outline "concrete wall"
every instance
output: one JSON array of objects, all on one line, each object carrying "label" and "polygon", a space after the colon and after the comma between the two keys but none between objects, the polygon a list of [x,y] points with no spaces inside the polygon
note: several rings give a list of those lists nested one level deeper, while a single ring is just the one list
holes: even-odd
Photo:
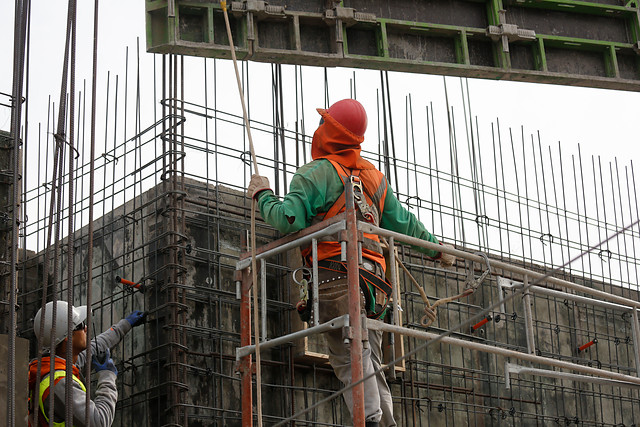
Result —
[{"label": "concrete wall", "polygon": [[[95,222],[92,302],[96,328],[102,330],[136,308],[149,311],[147,325],[134,329],[113,352],[120,373],[118,380],[119,401],[115,426],[152,426],[172,423],[195,426],[240,426],[241,405],[240,378],[235,369],[235,349],[240,343],[239,302],[234,279],[235,263],[242,250],[250,220],[249,201],[238,191],[186,179],[185,184],[161,184]],[[390,377],[398,425],[570,425],[628,425],[640,423],[640,402],[637,390],[525,376],[513,376],[509,391],[504,386],[504,358],[437,343],[417,353]],[[559,299],[533,296],[536,344],[541,355],[635,375],[631,320],[620,312],[592,308]],[[263,413],[267,424],[302,410],[341,387],[323,358],[322,337],[265,351],[262,355]],[[298,290],[291,283],[291,270],[300,264],[296,252],[269,260],[267,271],[268,336],[273,338],[302,327],[294,310]],[[519,297],[506,305],[506,313],[493,312],[493,320],[477,331],[457,331],[458,337],[526,352],[523,301]],[[462,291],[466,272],[463,262],[448,270],[403,249],[402,256],[413,275],[423,286],[432,301]],[[453,327],[497,300],[496,276],[501,275],[517,281],[523,279],[495,270],[474,295],[439,308],[437,321],[430,330],[436,332]],[[40,281],[42,254],[31,259],[29,289],[23,302],[21,332],[33,341],[29,321],[41,303]],[[86,303],[87,238],[85,228],[77,234],[73,251],[76,264],[75,303]],[[403,324],[417,328],[424,312],[422,300],[407,278],[401,273]],[[342,399],[336,399],[302,419],[328,425],[350,425],[350,417]],[[638,300],[638,293],[579,278],[568,278],[580,283]],[[259,220],[257,229],[258,245],[266,244],[279,236]],[[145,285],[144,292],[128,289],[114,280],[117,275]],[[422,344],[422,340],[403,338],[405,353]],[[599,343],[578,354],[575,348],[597,336]],[[69,251],[62,245],[62,266]]]},{"label": "concrete wall", "polygon": [[[28,414],[27,404],[28,394],[28,364],[29,344],[28,340],[17,337],[15,346],[16,361],[15,370],[15,390],[11,391],[15,394],[15,421],[17,426],[26,426]],[[8,335],[2,333],[0,336],[0,397],[0,419],[7,419],[7,401],[6,396],[9,396],[8,383],[8,370],[9,362]]]}]

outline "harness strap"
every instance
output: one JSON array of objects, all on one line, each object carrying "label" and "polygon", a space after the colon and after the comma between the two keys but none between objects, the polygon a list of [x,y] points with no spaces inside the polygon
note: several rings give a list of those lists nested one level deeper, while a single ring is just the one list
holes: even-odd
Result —
[{"label": "harness strap", "polygon": [[[338,214],[345,206],[344,188],[342,193],[336,200],[329,210],[325,213],[324,218],[330,218]],[[338,163],[330,162],[334,165],[334,169],[336,164],[342,168],[344,175],[336,168],[336,171],[343,185],[343,187],[346,186],[346,180],[350,176],[344,171],[344,167]],[[355,170],[352,176],[359,176],[360,170]]]},{"label": "harness strap", "polygon": [[[387,308],[387,304],[392,294],[392,287],[390,283],[376,275],[365,269],[359,267],[359,282],[360,288],[365,298],[365,304],[368,317],[376,320],[382,318],[386,312]],[[347,270],[346,263],[335,260],[320,260],[317,267],[330,271],[346,274]],[[376,311],[375,294],[376,290],[381,292],[385,297],[385,302],[380,310]]]}]

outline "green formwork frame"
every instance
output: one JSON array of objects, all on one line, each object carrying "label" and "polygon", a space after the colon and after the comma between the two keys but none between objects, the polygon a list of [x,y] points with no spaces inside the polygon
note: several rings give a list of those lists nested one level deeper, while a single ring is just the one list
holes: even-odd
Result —
[{"label": "green formwork frame", "polygon": [[[329,10],[296,10],[285,1],[278,2],[280,8],[260,1],[228,2],[237,59],[290,64],[349,67],[558,84],[636,91],[640,91],[640,13],[637,0],[619,4],[550,0],[479,0],[456,3],[484,9],[483,19],[470,26],[455,24],[463,18],[452,13],[452,22],[431,22],[427,19],[400,19],[396,16],[381,16],[368,12],[361,13],[346,0]],[[147,51],[219,58],[230,58],[230,50],[219,1],[146,0]],[[305,48],[303,35],[311,28],[322,35],[310,38],[322,46],[329,46],[328,51]],[[525,29],[536,33],[527,37],[515,36],[514,27],[519,22],[534,26]],[[452,52],[441,58],[434,54],[438,49],[430,45],[433,40]],[[385,2],[371,0],[364,8],[383,10]],[[437,13],[439,4],[450,8],[449,1],[432,0],[431,4]],[[503,37],[489,36],[489,27],[505,32]],[[358,52],[357,46],[368,46],[367,52]],[[270,30],[286,28],[284,33]],[[410,43],[416,43],[415,53]],[[555,21],[560,29],[556,32]]]}]

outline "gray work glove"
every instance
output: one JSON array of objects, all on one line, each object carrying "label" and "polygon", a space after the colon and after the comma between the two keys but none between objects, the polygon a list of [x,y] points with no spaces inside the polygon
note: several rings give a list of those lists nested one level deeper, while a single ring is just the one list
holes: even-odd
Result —
[{"label": "gray work glove", "polygon": [[108,347],[104,353],[94,354],[92,357],[92,365],[93,369],[97,372],[105,370],[109,370],[117,375],[118,371],[110,355],[110,351]]},{"label": "gray work glove", "polygon": [[[443,267],[450,267],[455,263],[456,259],[454,255],[443,252],[441,252],[441,257],[439,258],[440,262]],[[442,246],[454,249],[454,246],[450,244],[444,244],[443,242]]]},{"label": "gray work glove", "polygon": [[266,177],[255,174],[253,174],[251,180],[247,189],[247,193],[253,198],[257,200],[257,197],[259,193],[265,190],[271,190],[269,181]]}]

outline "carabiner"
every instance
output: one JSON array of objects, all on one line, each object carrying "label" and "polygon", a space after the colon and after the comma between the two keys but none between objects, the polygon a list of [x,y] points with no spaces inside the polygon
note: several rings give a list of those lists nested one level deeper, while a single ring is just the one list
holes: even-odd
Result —
[{"label": "carabiner", "polygon": [[359,195],[356,195],[356,193],[362,194],[363,192],[362,184],[360,178],[357,176],[353,176],[353,175],[350,177],[354,192],[354,196],[359,198]]}]

